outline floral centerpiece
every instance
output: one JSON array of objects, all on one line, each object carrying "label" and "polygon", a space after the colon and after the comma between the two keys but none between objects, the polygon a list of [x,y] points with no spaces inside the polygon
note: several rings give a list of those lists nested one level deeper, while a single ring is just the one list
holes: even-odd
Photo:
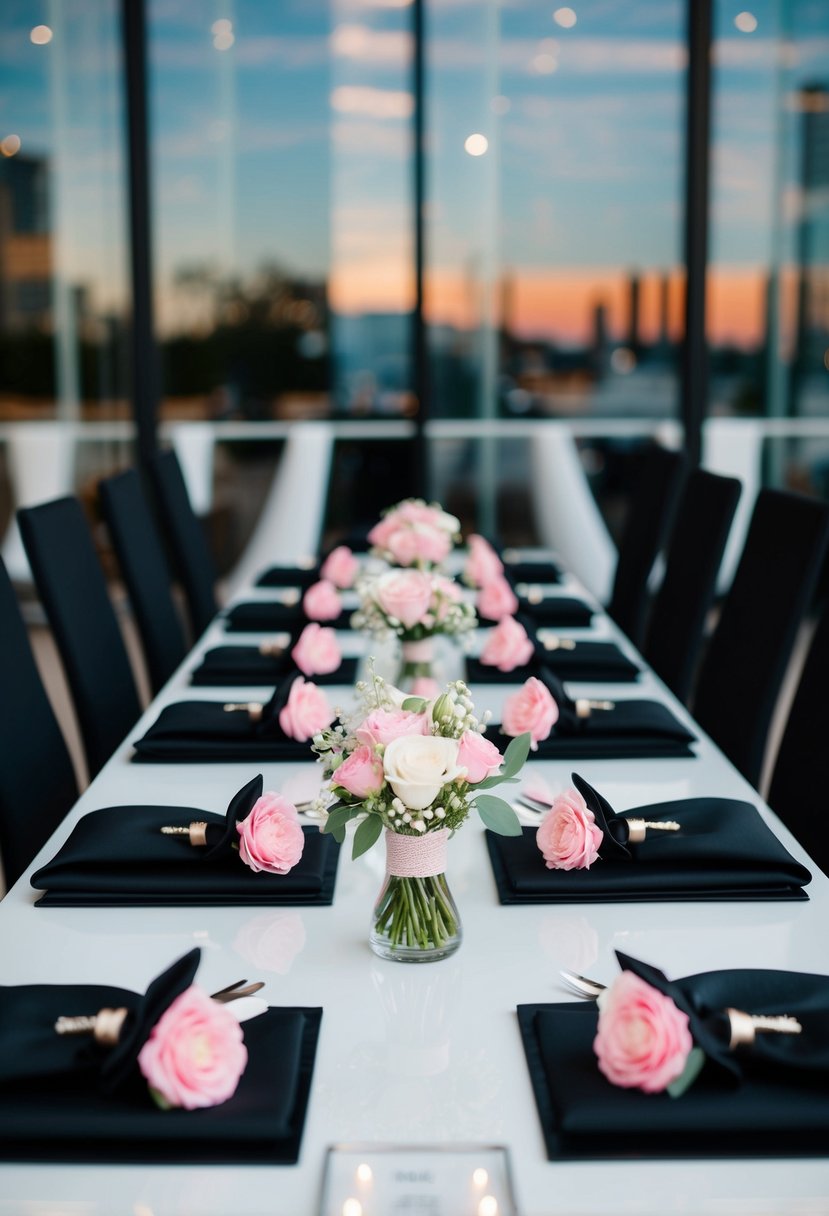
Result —
[{"label": "floral centerpiece", "polygon": [[373,554],[386,560],[389,564],[401,567],[415,567],[427,570],[437,567],[444,561],[460,538],[460,523],[456,517],[446,512],[437,504],[427,504],[423,499],[407,499],[388,509],[368,534]]},{"label": "floral centerpiece", "polygon": [[[402,664],[397,681],[415,693],[431,696],[437,690],[432,679],[433,638],[439,634],[456,637],[467,634],[477,626],[477,620],[473,605],[464,601],[462,589],[452,580],[440,574],[417,569],[389,570],[379,576],[367,577],[358,586],[362,604],[352,619],[353,627],[367,630],[379,639],[394,634],[401,642]],[[418,681],[430,681],[424,685]]]},{"label": "floral centerpiece", "polygon": [[504,755],[482,735],[488,715],[478,719],[466,684],[455,680],[433,702],[406,696],[373,673],[370,682],[357,683],[358,705],[352,715],[316,737],[312,745],[322,760],[333,803],[328,806],[323,830],[342,842],[348,822],[359,820],[354,836],[353,857],[368,851],[384,833],[387,851],[387,876],[374,911],[370,945],[380,956],[403,961],[429,961],[450,955],[461,943],[460,917],[445,878],[445,843],[475,809],[487,827],[502,835],[520,835],[521,825],[509,804],[487,792],[499,784],[513,781],[527,758],[530,736],[513,739]]}]

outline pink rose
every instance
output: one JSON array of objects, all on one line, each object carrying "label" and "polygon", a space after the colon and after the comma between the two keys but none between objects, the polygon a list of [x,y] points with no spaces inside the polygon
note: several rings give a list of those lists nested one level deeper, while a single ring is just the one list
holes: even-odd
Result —
[{"label": "pink rose", "polygon": [[405,567],[421,564],[436,565],[443,561],[451,550],[452,546],[451,536],[426,524],[403,525],[392,531],[388,536],[383,547],[396,564]]},{"label": "pink rose", "polygon": [[321,579],[329,581],[340,589],[347,589],[353,586],[359,571],[359,562],[350,549],[346,546],[342,545],[335,547],[322,564],[320,572]]},{"label": "pink rose", "polygon": [[480,661],[483,665],[496,667],[503,672],[509,672],[520,666],[527,665],[534,655],[534,645],[521,623],[511,616],[505,616],[490,633],[480,655]]},{"label": "pink rose", "polygon": [[342,655],[333,629],[323,627],[316,623],[309,623],[303,630],[291,653],[294,662],[306,676],[327,674],[336,671],[342,662]]},{"label": "pink rose", "polygon": [[503,756],[496,746],[476,731],[466,730],[460,739],[457,764],[467,770],[466,780],[471,784],[476,784],[497,773],[503,760]]},{"label": "pink rose", "polygon": [[248,816],[236,824],[236,829],[240,837],[239,850],[241,860],[255,872],[285,875],[299,862],[303,852],[305,839],[295,806],[280,794],[266,791],[256,802]]},{"label": "pink rose", "polygon": [[440,575],[433,575],[433,596],[431,604],[431,611],[435,618],[439,622],[444,620],[451,604],[456,604],[461,602],[463,598],[463,592],[454,580]]},{"label": "pink rose", "polygon": [[399,527],[401,522],[398,513],[396,510],[387,513],[367,534],[368,541],[373,547],[384,548],[389,536]]},{"label": "pink rose", "polygon": [[490,581],[479,591],[476,603],[478,612],[481,617],[491,620],[500,621],[505,617],[514,615],[519,607],[519,602],[509,582],[502,575]]},{"label": "pink rose", "polygon": [[279,712],[279,724],[284,734],[298,741],[310,740],[316,734],[330,725],[334,717],[334,713],[325,695],[315,684],[305,681],[303,677],[298,677],[292,684],[286,704]]},{"label": "pink rose", "polygon": [[600,998],[598,1029],[594,1044],[600,1070],[612,1084],[623,1087],[637,1087],[648,1093],[660,1092],[682,1074],[693,1045],[688,1018],[671,999],[651,986],[631,971],[623,971]]},{"label": "pink rose", "polygon": [[217,1105],[229,1099],[235,1092],[248,1059],[241,1026],[230,1010],[214,1001],[195,984],[176,997],[153,1028],[137,1058],[139,1068],[160,1105],[167,1107],[182,1107],[189,1110]]},{"label": "pink rose", "polygon": [[595,824],[595,817],[582,796],[576,789],[571,789],[554,799],[550,811],[546,814],[537,831],[536,842],[544,857],[547,868],[567,870],[590,867],[599,857],[599,851],[603,838],[603,831]]},{"label": "pink rose", "polygon": [[432,581],[430,575],[417,570],[392,570],[377,579],[374,590],[374,598],[381,609],[387,616],[397,619],[407,629],[419,623],[428,612],[432,595]]},{"label": "pink rose", "polygon": [[530,677],[518,691],[504,700],[502,711],[502,730],[509,735],[514,737],[530,731],[532,750],[537,750],[538,742],[548,737],[559,716],[558,705],[545,685],[535,677]]},{"label": "pink rose", "polygon": [[302,604],[305,615],[311,619],[319,621],[333,620],[339,617],[342,611],[342,604],[338,593],[333,583],[326,580],[321,580],[309,587],[304,594]]},{"label": "pink rose", "polygon": [[351,753],[336,769],[332,779],[335,784],[344,788],[356,797],[362,799],[380,790],[384,781],[384,773],[383,762],[370,745],[363,744]]},{"label": "pink rose", "polygon": [[503,575],[503,563],[493,548],[485,538],[476,534],[472,534],[467,538],[469,553],[464,569],[464,577],[468,583],[481,588]]},{"label": "pink rose", "polygon": [[362,743],[373,747],[377,745],[387,745],[392,739],[405,735],[425,735],[430,733],[428,716],[424,714],[400,710],[393,710],[378,708],[370,713],[356,731],[356,738]]}]

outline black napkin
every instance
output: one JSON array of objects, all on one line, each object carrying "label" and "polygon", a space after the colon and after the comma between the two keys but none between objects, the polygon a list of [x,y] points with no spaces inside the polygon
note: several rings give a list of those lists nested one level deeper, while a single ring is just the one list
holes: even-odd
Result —
[{"label": "black napkin", "polygon": [[[800,900],[809,898],[802,888],[811,881],[811,873],[788,853],[751,803],[721,798],[693,798],[649,805],[617,815],[602,796],[574,773],[572,778],[605,833],[598,860],[589,868],[568,871],[548,869],[536,842],[536,828],[524,828],[520,837],[501,837],[487,831],[486,839],[501,904],[726,900]],[[677,820],[682,826],[679,832],[649,832],[641,844],[626,843],[625,820],[630,816],[653,820]]]},{"label": "black napkin", "polygon": [[264,708],[260,719],[254,722],[244,710],[225,711],[222,702],[197,701],[173,703],[162,709],[158,718],[143,737],[133,743],[135,751],[133,762],[204,762],[301,760],[313,758],[309,741],[297,741],[285,735],[279,724],[279,714],[287,701],[291,686],[298,677],[298,673],[281,682]]},{"label": "black napkin", "polygon": [[293,587],[305,589],[320,579],[318,563],[311,567],[285,566],[274,566],[263,571],[256,580],[256,586],[265,587]]},{"label": "black napkin", "polygon": [[541,668],[546,667],[561,680],[588,682],[631,682],[637,680],[641,669],[623,654],[614,642],[578,641],[575,650],[558,649],[549,652],[539,642],[536,655],[528,664],[503,673],[496,667],[481,663],[479,659],[466,657],[467,683],[522,683],[531,676],[542,678]]},{"label": "black napkin", "polygon": [[[311,620],[304,613],[301,602],[294,604],[287,604],[263,600],[247,602],[236,605],[227,612],[224,618],[226,630],[234,632],[267,632],[284,630],[289,631],[300,628]],[[345,610],[334,620],[318,622],[328,627],[341,630],[349,630],[353,610]]]},{"label": "black napkin", "polygon": [[740,1075],[709,1058],[692,1086],[679,1098],[613,1086],[599,1071],[593,1048],[598,1012],[594,1002],[518,1006],[518,1019],[549,1159],[587,1159],[814,1156],[829,1153],[829,977],[777,971],[741,970],[705,973],[669,983],[657,970],[621,956],[620,961],[672,996],[693,1015],[692,1034],[701,1021],[711,1026],[728,1005],[750,1013],[792,1014],[803,1024],[803,1034],[794,1036],[758,1033],[754,1045],[730,1053]]},{"label": "black napkin", "polygon": [[[590,605],[581,600],[572,597],[550,596],[537,603],[531,603],[527,600],[519,600],[520,612],[531,618],[535,626],[582,626],[589,625],[594,613]],[[480,625],[493,625],[497,623],[479,615]]]},{"label": "black napkin", "polygon": [[[76,825],[57,855],[32,875],[32,887],[46,892],[35,906],[329,906],[333,901],[339,849],[332,837],[311,826],[304,826],[305,845],[300,861],[288,874],[253,873],[232,846],[238,839],[236,824],[246,818],[262,791],[262,777],[255,778],[234,796],[225,817],[193,808],[153,806],[110,807],[86,814]],[[187,837],[161,835],[161,825],[186,826],[196,819],[207,823],[207,847],[192,847]]]},{"label": "black napkin", "polygon": [[560,568],[553,561],[533,560],[510,562],[504,561],[504,572],[506,576],[513,584],[520,583],[555,584],[559,583],[562,577]]},{"label": "black napkin", "polygon": [[[255,646],[218,646],[204,653],[201,664],[191,672],[191,684],[201,686],[273,686],[286,676],[300,674],[290,655],[290,651],[295,642],[294,638],[281,656],[262,655]],[[358,658],[345,657],[335,672],[307,677],[318,685],[353,684],[357,674]]]},{"label": "black napkin", "polygon": [[[272,1008],[242,1025],[249,1058],[235,1095],[225,1103],[202,1110],[158,1110],[134,1062],[151,1029],[174,998],[192,982],[201,953],[195,949],[154,980],[144,996],[124,989],[95,985],[31,985],[0,988],[0,1159],[11,1160],[207,1163],[295,1163],[303,1129],[322,1010],[296,1007]],[[101,1008],[127,1007],[129,1013],[116,1046],[110,1049],[97,1045],[91,1035],[58,1036],[52,1027],[60,1015],[96,1014]]]},{"label": "black napkin", "polygon": [[[673,714],[668,708],[659,702],[640,700],[621,700],[611,710],[594,710],[588,719],[578,717],[575,703],[566,692],[559,678],[549,668],[541,666],[536,676],[546,685],[559,708],[559,717],[548,739],[539,741],[536,750],[530,753],[530,759],[585,758],[603,758],[688,757],[693,755],[689,745],[696,738]],[[486,736],[499,747],[503,744],[505,737],[501,732],[500,724],[492,723],[487,727]]]}]

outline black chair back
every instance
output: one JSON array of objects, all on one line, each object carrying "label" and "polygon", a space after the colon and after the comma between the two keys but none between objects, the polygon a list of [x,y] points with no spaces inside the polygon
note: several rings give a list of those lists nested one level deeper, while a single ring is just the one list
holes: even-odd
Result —
[{"label": "black chair back", "polygon": [[104,576],[80,502],[73,498],[65,498],[19,511],[17,518],[30,566],[61,657],[78,716],[90,777],[94,777],[140,716],[141,709],[126,649],[108,592]]},{"label": "black chair back", "polygon": [[693,713],[697,720],[753,786],[759,784],[769,725],[801,621],[809,604],[826,547],[829,524],[829,508],[823,503],[793,493],[766,489],[758,495],[740,561],[700,668]]},{"label": "black chair back", "polygon": [[187,650],[184,633],[172,595],[169,571],[164,551],[137,472],[128,470],[99,483],[101,504],[128,593],[142,643],[153,693],[157,693],[183,659]]},{"label": "black chair back", "polygon": [[77,799],[78,792],[74,769],[63,737],[37,670],[27,633],[5,565],[0,561],[0,688],[2,692],[2,746],[0,750],[0,852],[7,887],[16,881]]},{"label": "black chair back", "polygon": [[184,591],[194,640],[201,636],[218,611],[215,593],[216,571],[203,528],[192,507],[178,459],[172,449],[158,454],[147,462],[159,515],[165,530],[176,574]]},{"label": "black chair back", "polygon": [[774,767],[768,802],[818,865],[829,875],[829,820],[825,808],[825,792],[829,783],[829,749],[826,737],[826,700],[829,683],[829,608],[825,608],[809,647]]},{"label": "black chair back", "polygon": [[718,573],[741,490],[740,480],[716,475],[696,468],[688,477],[679,504],[667,551],[665,574],[654,601],[647,629],[643,653],[652,667],[679,699],[687,702],[704,633],[706,618],[715,596]]},{"label": "black chair back", "polygon": [[648,581],[656,559],[664,547],[668,536],[682,483],[686,462],[684,454],[656,446],[646,449],[638,458],[635,486],[620,544],[612,593],[607,612],[637,647],[641,647],[649,600]]}]

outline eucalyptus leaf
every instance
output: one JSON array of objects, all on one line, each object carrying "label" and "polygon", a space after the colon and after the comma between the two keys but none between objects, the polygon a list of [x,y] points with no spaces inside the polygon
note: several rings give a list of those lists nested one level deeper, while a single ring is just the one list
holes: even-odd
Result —
[{"label": "eucalyptus leaf", "polygon": [[689,1054],[683,1072],[676,1079],[667,1086],[667,1092],[673,1098],[678,1098],[687,1091],[697,1078],[705,1062],[706,1057],[701,1047],[694,1047]]},{"label": "eucalyptus leaf", "polygon": [[530,750],[531,736],[528,731],[512,739],[505,752],[502,768],[502,777],[509,778],[513,777],[520,771],[527,759]]},{"label": "eucalyptus leaf", "polygon": [[329,812],[327,819],[322,828],[323,833],[331,834],[340,845],[344,841],[346,824],[362,812],[362,806],[355,807],[344,805],[340,805]]},{"label": "eucalyptus leaf", "polygon": [[497,775],[486,778],[474,786],[474,790],[484,790],[492,788],[502,784],[514,784],[518,783],[518,777],[506,777],[502,775]]},{"label": "eucalyptus leaf", "polygon": [[475,799],[474,804],[485,826],[498,835],[509,836],[518,836],[522,834],[522,827],[512,807],[502,799],[489,795],[483,795]]},{"label": "eucalyptus leaf", "polygon": [[355,833],[351,858],[356,859],[372,847],[379,837],[383,829],[382,820],[378,814],[369,814],[365,820],[359,825]]},{"label": "eucalyptus leaf", "polygon": [[409,712],[420,713],[425,709],[427,703],[425,699],[420,697],[408,697],[402,703],[402,709]]}]

